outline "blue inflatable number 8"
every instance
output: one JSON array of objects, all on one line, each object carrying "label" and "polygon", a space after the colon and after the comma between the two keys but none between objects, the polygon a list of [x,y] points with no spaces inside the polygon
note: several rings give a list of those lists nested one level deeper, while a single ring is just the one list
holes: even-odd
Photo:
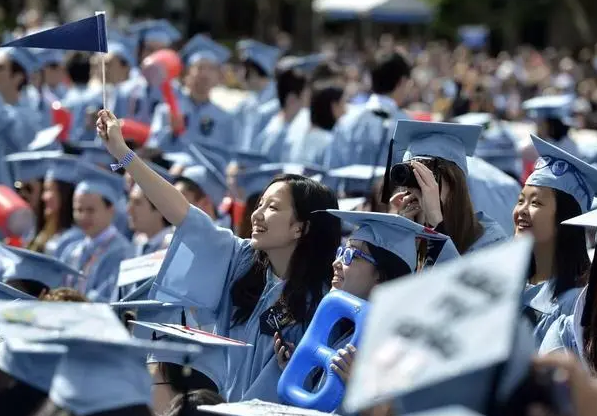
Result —
[{"label": "blue inflatable number 8", "polygon": [[[303,408],[313,409],[325,412],[330,412],[339,407],[343,399],[345,387],[339,376],[330,369],[332,358],[336,355],[337,351],[327,345],[334,326],[339,320],[345,318],[354,322],[356,330],[348,342],[356,347],[362,330],[368,306],[367,302],[348,293],[340,290],[334,290],[324,297],[314,315],[313,319],[290,360],[279,381],[277,390],[279,398],[288,404]],[[310,392],[304,388],[305,382],[312,370],[322,367],[325,372],[325,381],[322,387],[316,392]]]}]

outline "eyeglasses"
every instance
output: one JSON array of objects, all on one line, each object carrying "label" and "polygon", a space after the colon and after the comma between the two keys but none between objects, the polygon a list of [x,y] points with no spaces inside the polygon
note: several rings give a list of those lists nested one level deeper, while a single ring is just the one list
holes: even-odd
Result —
[{"label": "eyeglasses", "polygon": [[539,170],[549,168],[552,174],[557,177],[560,177],[567,173],[573,174],[582,189],[587,196],[589,210],[592,203],[592,194],[589,189],[583,176],[574,165],[564,160],[545,156],[537,159],[535,166],[535,170]]},{"label": "eyeglasses", "polygon": [[350,265],[355,257],[358,257],[363,259],[375,266],[377,266],[376,260],[371,256],[358,249],[350,247],[338,247],[336,255],[336,259],[340,259],[343,265],[348,266]]}]

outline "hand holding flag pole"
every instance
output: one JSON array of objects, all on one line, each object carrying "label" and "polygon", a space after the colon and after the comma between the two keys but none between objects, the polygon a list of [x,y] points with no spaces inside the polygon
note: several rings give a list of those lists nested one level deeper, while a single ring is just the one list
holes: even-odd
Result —
[{"label": "hand holding flag pole", "polygon": [[102,72],[103,106],[105,109],[106,103],[105,74],[105,61],[104,54],[108,52],[107,43],[107,31],[105,15],[105,11],[95,12],[95,16],[83,19],[16,39],[9,42],[3,43],[0,47],[16,47],[35,48],[99,52],[103,54],[101,60]]}]

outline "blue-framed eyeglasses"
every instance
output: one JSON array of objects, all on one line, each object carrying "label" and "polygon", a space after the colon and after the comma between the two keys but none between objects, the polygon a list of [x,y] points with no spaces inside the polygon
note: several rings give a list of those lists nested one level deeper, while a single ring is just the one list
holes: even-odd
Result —
[{"label": "blue-framed eyeglasses", "polygon": [[355,257],[358,257],[363,259],[375,266],[377,266],[377,263],[373,257],[367,254],[362,251],[355,248],[349,247],[339,247],[336,254],[336,258],[341,260],[342,264],[346,266],[350,265]]},{"label": "blue-framed eyeglasses", "polygon": [[544,156],[538,158],[535,164],[535,170],[539,170],[549,168],[552,174],[557,177],[560,177],[567,173],[573,174],[583,191],[587,196],[589,210],[593,199],[583,176],[574,165],[565,160],[554,158],[548,156]]}]

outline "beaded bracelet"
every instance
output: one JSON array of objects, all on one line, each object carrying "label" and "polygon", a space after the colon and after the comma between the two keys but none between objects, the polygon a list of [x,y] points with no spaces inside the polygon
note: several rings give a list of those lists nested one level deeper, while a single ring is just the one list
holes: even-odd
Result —
[{"label": "beaded bracelet", "polygon": [[121,168],[125,168],[133,161],[135,154],[133,151],[129,151],[118,164],[110,164],[112,171],[115,171]]}]

